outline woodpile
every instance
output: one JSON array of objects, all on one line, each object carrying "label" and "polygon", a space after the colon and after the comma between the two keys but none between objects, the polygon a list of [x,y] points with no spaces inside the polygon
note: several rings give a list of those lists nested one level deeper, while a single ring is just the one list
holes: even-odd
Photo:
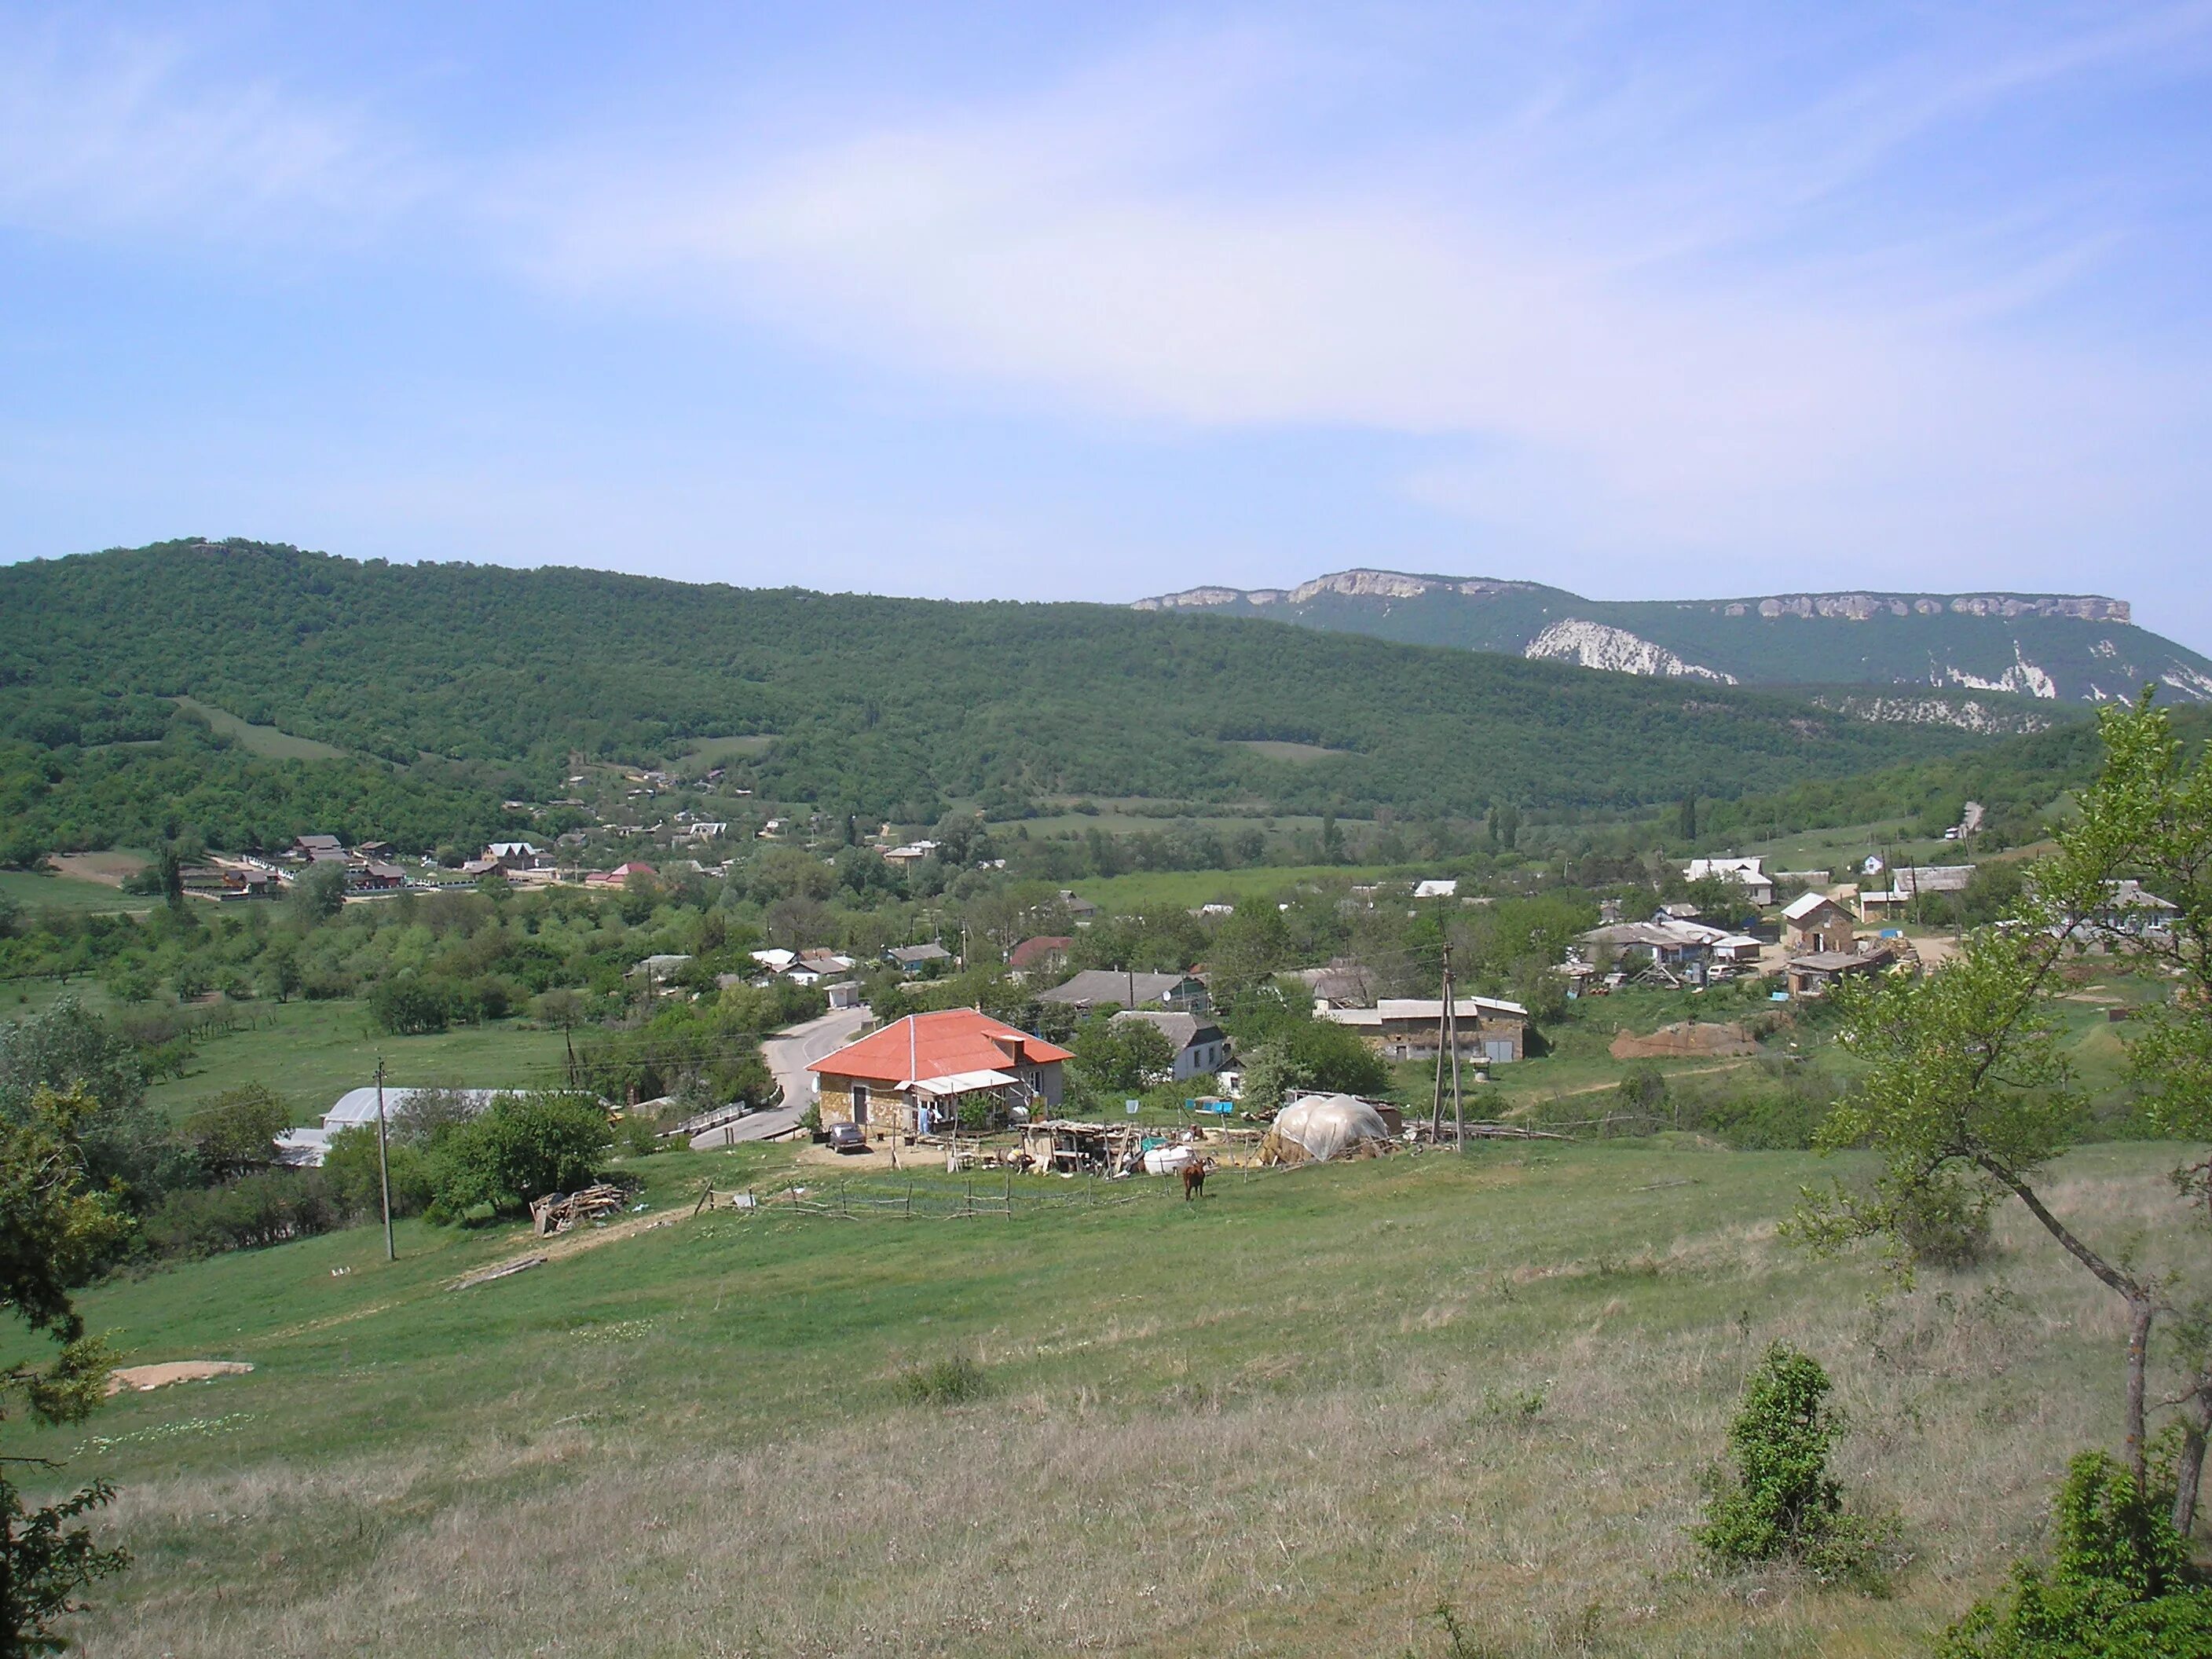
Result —
[{"label": "woodpile", "polygon": [[542,1237],[564,1232],[582,1222],[599,1222],[624,1210],[629,1194],[621,1188],[603,1182],[572,1194],[551,1194],[533,1201],[531,1209],[535,1236]]}]

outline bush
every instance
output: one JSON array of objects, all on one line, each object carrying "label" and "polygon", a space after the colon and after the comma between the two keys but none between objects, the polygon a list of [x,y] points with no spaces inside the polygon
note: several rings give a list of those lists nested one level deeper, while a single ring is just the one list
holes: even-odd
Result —
[{"label": "bush", "polygon": [[1843,1580],[1878,1593],[1885,1585],[1876,1559],[1880,1537],[1864,1517],[1845,1513],[1839,1486],[1828,1473],[1828,1452],[1844,1424],[1824,1402],[1832,1386],[1823,1368],[1809,1356],[1779,1342],[1771,1346],[1746,1384],[1742,1402],[1728,1433],[1737,1470],[1716,1480],[1705,1523],[1692,1530],[1695,1541],[1722,1563],[1735,1567],[1781,1560],[1796,1561],[1824,1583]]},{"label": "bush", "polygon": [[263,1247],[332,1231],[344,1218],[319,1170],[270,1170],[247,1175],[228,1185],[172,1193],[143,1224],[147,1248],[163,1257],[200,1257],[230,1250]]},{"label": "bush", "polygon": [[966,1356],[956,1355],[905,1368],[899,1376],[900,1391],[913,1403],[926,1405],[955,1405],[975,1400],[985,1392],[986,1379],[981,1366]]},{"label": "bush", "polygon": [[2189,1582],[2188,1549],[2170,1519],[2171,1492],[2142,1490],[2130,1473],[2100,1452],[2086,1452],[2074,1458],[2055,1504],[2059,1547],[2049,1579],[2030,1563],[2016,1565],[2009,1599],[2002,1605],[1979,1602],[1936,1646],[1936,1659],[2201,1659],[2212,1655],[2212,1590]]},{"label": "bush", "polygon": [[368,998],[371,1018],[380,1030],[392,1035],[416,1035],[447,1030],[451,1016],[446,995],[441,988],[413,977],[397,977],[378,983]]},{"label": "bush", "polygon": [[[380,1218],[382,1203],[376,1132],[374,1127],[356,1127],[342,1131],[331,1140],[322,1171],[333,1200],[349,1220]],[[387,1154],[392,1213],[398,1218],[421,1214],[429,1206],[431,1193],[427,1157],[420,1147],[404,1138],[387,1135]]]},{"label": "bush", "polygon": [[499,1096],[481,1115],[451,1128],[432,1146],[428,1156],[432,1219],[463,1218],[472,1210],[489,1205],[492,1212],[520,1213],[536,1198],[588,1183],[598,1162],[611,1148],[614,1138],[600,1105],[586,1097],[550,1091]]},{"label": "bush", "polygon": [[1977,1266],[1988,1259],[1994,1250],[1989,1197],[1955,1182],[1916,1188],[1897,1210],[1897,1236],[1914,1264],[1957,1270]]}]

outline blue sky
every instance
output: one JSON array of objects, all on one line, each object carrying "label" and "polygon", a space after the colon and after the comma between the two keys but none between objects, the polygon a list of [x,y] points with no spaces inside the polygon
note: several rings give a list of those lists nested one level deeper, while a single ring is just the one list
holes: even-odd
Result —
[{"label": "blue sky", "polygon": [[247,6],[0,9],[0,558],[38,557],[182,534],[246,534],[362,556],[575,563],[701,579],[957,597],[1126,599],[1204,581],[1269,586],[1354,564],[1544,580],[1607,598],[1852,587],[2100,591],[2135,600],[2139,621],[2212,650],[2212,4],[2075,5],[1126,7]]}]

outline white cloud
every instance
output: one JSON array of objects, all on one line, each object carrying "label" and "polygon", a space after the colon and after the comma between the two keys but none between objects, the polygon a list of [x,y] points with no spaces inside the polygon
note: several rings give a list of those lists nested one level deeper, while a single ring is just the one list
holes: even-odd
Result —
[{"label": "white cloud", "polygon": [[173,35],[66,27],[59,21],[38,27],[0,24],[0,221],[46,234],[88,236],[161,233],[223,240],[246,249],[306,234],[354,241],[422,194],[419,164],[356,105],[291,90],[276,80],[236,77]]},{"label": "white cloud", "polygon": [[607,171],[556,166],[541,179],[540,273],[585,289],[651,289],[806,335],[832,350],[1005,391],[1040,407],[1207,428],[1338,426],[1467,441],[1480,459],[1433,465],[1409,483],[1418,498],[1495,521],[1553,524],[1554,538],[1821,548],[1877,527],[1919,549],[1913,516],[1942,503],[1946,521],[1992,536],[2085,509],[2080,463],[2108,465],[2090,493],[2120,489],[2183,377],[2056,349],[2009,322],[2094,263],[2112,229],[2073,219],[2063,233],[1959,216],[1938,232],[1804,240],[1808,205],[1848,187],[1895,149],[1966,112],[2169,46],[2196,8],[2106,32],[2027,43],[1991,62],[1914,61],[1842,86],[1811,106],[1684,135],[1655,115],[1642,86],[1615,104],[1563,95],[1415,145],[1269,165],[1248,160],[1285,80],[1311,75],[1311,59],[1268,55],[1148,58],[990,111],[965,111],[774,155],[699,141]]}]

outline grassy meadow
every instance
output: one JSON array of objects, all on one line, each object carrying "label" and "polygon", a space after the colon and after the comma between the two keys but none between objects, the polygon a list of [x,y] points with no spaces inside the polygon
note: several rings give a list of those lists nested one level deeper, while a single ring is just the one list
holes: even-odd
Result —
[{"label": "grassy meadow", "polygon": [[30,912],[41,909],[103,913],[148,911],[160,901],[151,896],[125,893],[115,885],[72,876],[33,871],[0,870],[0,900]]},{"label": "grassy meadow", "polygon": [[[1071,1211],[1042,1202],[1069,1184],[1018,1181],[1013,1217],[927,1221],[709,1212],[465,1291],[448,1282],[527,1245],[514,1228],[471,1234],[404,1224],[394,1267],[373,1228],[229,1257],[90,1291],[84,1311],[132,1360],[245,1359],[252,1374],[120,1398],[87,1427],[20,1448],[72,1459],[52,1483],[102,1474],[122,1489],[106,1526],[137,1558],[76,1626],[88,1659],[356,1654],[1444,1655],[1434,1608],[1452,1606],[1478,1651],[1519,1655],[1903,1656],[2043,1541],[2048,1493],[2071,1452],[2115,1439],[2122,1330],[2116,1304],[2014,1207],[1992,1262],[1881,1300],[1866,1260],[1813,1261],[1775,1234],[1802,1183],[1850,1166],[1679,1142],[1492,1148],[1237,1178],[1191,1204],[1149,1182],[1131,1204]],[[1712,1576],[1685,1537],[1744,1374],[1775,1339],[1803,1345],[1828,1364],[1851,1423],[1838,1468],[1853,1501],[1897,1516],[1909,1556],[1887,1600],[1822,1588],[1790,1572]],[[2181,1148],[2100,1146],[2070,1156],[2048,1189],[2057,1210],[2098,1240],[2203,1272],[2205,1241],[2181,1225],[2163,1175]],[[784,1152],[647,1158],[653,1212],[684,1217],[698,1185],[771,1182]]]},{"label": "grassy meadow", "polygon": [[445,1032],[394,1037],[374,1030],[362,1001],[347,1000],[329,1001],[253,1002],[239,1010],[252,1024],[233,1032],[211,1035],[199,1042],[181,1077],[157,1081],[148,1092],[154,1104],[173,1113],[223,1090],[257,1082],[283,1097],[294,1109],[295,1122],[314,1122],[345,1090],[371,1083],[379,1055],[386,1061],[388,1081],[399,1087],[436,1083],[470,1087],[539,1087],[560,1082],[565,1059],[563,1033],[514,1020],[454,1027]]}]

